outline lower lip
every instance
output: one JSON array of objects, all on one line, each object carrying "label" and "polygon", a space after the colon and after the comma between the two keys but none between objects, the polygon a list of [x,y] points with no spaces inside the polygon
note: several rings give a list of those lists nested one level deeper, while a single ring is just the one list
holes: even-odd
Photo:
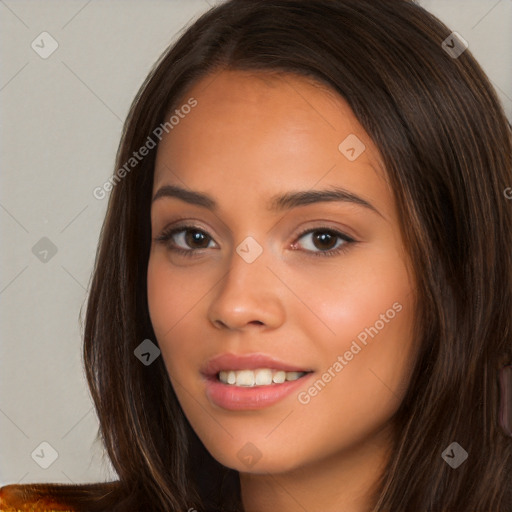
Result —
[{"label": "lower lip", "polygon": [[299,389],[313,373],[309,373],[294,381],[286,381],[281,384],[276,384],[257,386],[247,386],[247,387],[231,385],[222,383],[215,377],[207,378],[206,383],[206,395],[211,402],[220,407],[229,410],[255,410],[264,408],[272,405],[283,399]]}]

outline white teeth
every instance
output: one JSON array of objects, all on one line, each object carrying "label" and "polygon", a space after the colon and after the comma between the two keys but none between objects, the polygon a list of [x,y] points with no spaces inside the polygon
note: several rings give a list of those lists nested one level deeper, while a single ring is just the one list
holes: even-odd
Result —
[{"label": "white teeth", "polygon": [[232,370],[224,370],[219,372],[218,377],[220,381],[226,384],[246,387],[250,387],[262,385],[280,384],[286,381],[294,381],[305,375],[306,372],[287,372],[280,370],[274,370],[266,368],[251,370],[240,370],[236,371]]},{"label": "white teeth", "polygon": [[236,385],[239,386],[253,386],[255,382],[255,375],[253,371],[247,370],[243,370],[241,371],[237,371],[236,374]]},{"label": "white teeth", "polygon": [[301,372],[287,372],[286,375],[286,380],[289,381],[293,381],[298,379],[304,374]]},{"label": "white teeth", "polygon": [[276,371],[273,376],[273,382],[279,384],[279,383],[283,383],[286,379],[286,372],[282,371]]},{"label": "white teeth", "polygon": [[268,385],[272,384],[272,371],[269,369],[260,369],[255,372],[255,384],[258,385]]}]

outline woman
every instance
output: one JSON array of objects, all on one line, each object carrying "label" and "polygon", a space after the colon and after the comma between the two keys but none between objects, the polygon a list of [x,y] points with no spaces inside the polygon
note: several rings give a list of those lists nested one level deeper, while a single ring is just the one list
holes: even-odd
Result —
[{"label": "woman", "polygon": [[27,486],[3,488],[5,508],[38,499],[53,499],[53,510],[290,510],[511,512],[510,472],[512,459],[507,391],[512,355],[512,207],[505,192],[512,183],[512,132],[491,85],[462,39],[416,4],[405,0],[255,0],[232,0],[206,13],[162,56],[137,95],[127,120],[112,179],[95,193],[111,192],[87,307],[84,350],[87,374],[105,445],[120,481],[90,486]]}]

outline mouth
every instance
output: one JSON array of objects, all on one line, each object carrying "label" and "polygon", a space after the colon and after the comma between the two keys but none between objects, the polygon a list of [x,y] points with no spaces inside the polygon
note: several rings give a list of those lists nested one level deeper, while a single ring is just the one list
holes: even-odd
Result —
[{"label": "mouth", "polygon": [[263,354],[254,354],[240,355],[225,353],[210,359],[202,369],[201,373],[206,380],[206,395],[213,404],[226,410],[249,410],[260,409],[274,404],[297,390],[313,372],[313,370],[284,362]]}]

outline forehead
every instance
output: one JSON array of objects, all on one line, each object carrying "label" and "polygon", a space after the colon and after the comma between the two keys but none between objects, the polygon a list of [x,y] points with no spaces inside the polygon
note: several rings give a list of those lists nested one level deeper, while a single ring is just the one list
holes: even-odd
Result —
[{"label": "forehead", "polygon": [[[184,94],[177,108],[193,98],[197,103],[163,138],[158,147],[153,190],[164,184],[173,183],[216,194],[222,190],[230,190],[235,194],[244,189],[245,201],[258,197],[259,205],[262,198],[282,190],[311,188],[316,185],[342,185],[389,203],[391,198],[385,174],[382,170],[378,151],[343,98],[327,87],[297,75],[224,70],[204,77]],[[342,150],[347,150],[346,140],[360,153],[356,160],[349,160]]]}]

